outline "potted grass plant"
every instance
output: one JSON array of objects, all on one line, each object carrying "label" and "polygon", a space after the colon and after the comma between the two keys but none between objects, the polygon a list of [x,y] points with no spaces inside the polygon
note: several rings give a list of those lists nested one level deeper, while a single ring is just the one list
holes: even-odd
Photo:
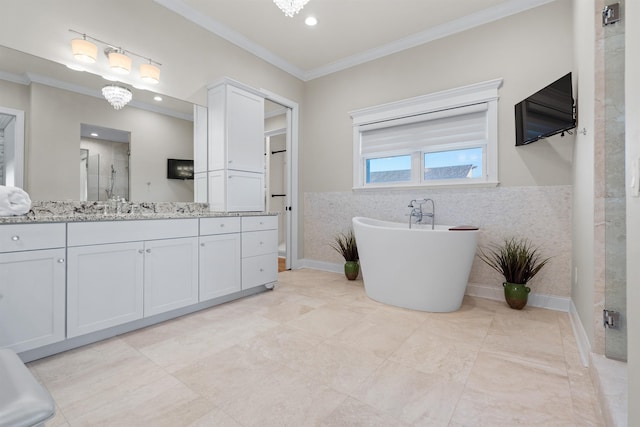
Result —
[{"label": "potted grass plant", "polygon": [[345,275],[348,280],[354,280],[358,277],[359,271],[359,258],[355,235],[352,229],[349,229],[346,233],[342,232],[335,235],[334,241],[329,245],[340,254],[341,254],[345,261],[344,268]]},{"label": "potted grass plant", "polygon": [[526,284],[551,260],[542,256],[538,247],[534,246],[529,239],[512,237],[504,240],[502,244],[492,244],[485,248],[480,248],[478,254],[479,258],[494,270],[503,275],[505,280],[503,284],[506,302],[512,309],[521,309],[526,306],[530,289]]}]

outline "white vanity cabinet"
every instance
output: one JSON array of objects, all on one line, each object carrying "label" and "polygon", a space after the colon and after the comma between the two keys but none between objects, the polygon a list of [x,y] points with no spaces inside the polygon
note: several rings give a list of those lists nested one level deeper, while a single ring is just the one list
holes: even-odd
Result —
[{"label": "white vanity cabinet", "polygon": [[265,206],[264,191],[265,158],[264,147],[264,98],[249,88],[227,82],[208,88],[208,143],[207,147],[208,187],[208,200],[212,211],[263,211]]},{"label": "white vanity cabinet", "polygon": [[187,238],[154,240],[145,242],[144,275],[144,316],[150,316],[194,304],[198,302],[198,237],[188,237]]},{"label": "white vanity cabinet", "polygon": [[69,338],[85,334],[196,303],[198,299],[198,268],[197,247],[198,219],[173,219],[169,220],[148,220],[72,223],[68,224],[67,332]]},{"label": "white vanity cabinet", "polygon": [[277,282],[278,266],[278,216],[248,216],[242,218],[242,290]]},{"label": "white vanity cabinet", "polygon": [[11,348],[18,353],[64,340],[65,336],[65,224],[14,224],[0,225],[0,348]]},{"label": "white vanity cabinet", "polygon": [[68,247],[67,316],[67,336],[70,338],[143,318],[143,290],[144,246],[143,242],[121,243]]},{"label": "white vanity cabinet", "polygon": [[223,218],[200,218],[199,277],[199,291],[200,301],[204,301],[241,291],[241,230],[239,217],[225,217]]}]

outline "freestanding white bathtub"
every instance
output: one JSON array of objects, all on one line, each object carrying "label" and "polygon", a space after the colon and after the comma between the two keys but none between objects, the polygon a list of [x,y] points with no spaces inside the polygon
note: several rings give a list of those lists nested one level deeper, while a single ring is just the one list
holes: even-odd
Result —
[{"label": "freestanding white bathtub", "polygon": [[479,230],[449,231],[450,226],[436,225],[433,231],[430,225],[414,225],[409,229],[408,222],[403,224],[355,216],[352,221],[358,247],[362,274],[366,293],[371,298],[380,302],[405,308],[431,312],[449,312],[458,310],[462,302],[476,251]]}]

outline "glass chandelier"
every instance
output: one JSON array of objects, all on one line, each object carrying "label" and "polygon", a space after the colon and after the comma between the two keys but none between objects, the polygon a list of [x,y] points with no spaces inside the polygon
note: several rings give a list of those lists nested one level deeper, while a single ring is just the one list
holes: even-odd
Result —
[{"label": "glass chandelier", "polygon": [[106,100],[112,105],[114,109],[118,110],[122,108],[131,101],[132,97],[132,92],[128,89],[124,87],[116,85],[107,85],[102,88],[102,93]]},{"label": "glass chandelier", "polygon": [[309,0],[274,0],[274,3],[284,12],[287,17],[292,17],[296,14],[307,4]]}]

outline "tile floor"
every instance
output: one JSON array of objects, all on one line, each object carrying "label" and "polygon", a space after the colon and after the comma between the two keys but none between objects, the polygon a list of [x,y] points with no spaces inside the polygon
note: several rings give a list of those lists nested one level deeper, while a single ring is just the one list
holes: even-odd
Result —
[{"label": "tile floor", "polygon": [[28,364],[56,399],[58,414],[47,426],[399,426],[603,426],[588,370],[581,366],[567,313],[528,307],[522,312],[509,309],[503,302],[467,297],[459,312],[443,314],[417,312],[384,305],[366,298],[361,281],[347,282],[342,275],[310,270],[280,272],[277,289],[210,309]]}]

